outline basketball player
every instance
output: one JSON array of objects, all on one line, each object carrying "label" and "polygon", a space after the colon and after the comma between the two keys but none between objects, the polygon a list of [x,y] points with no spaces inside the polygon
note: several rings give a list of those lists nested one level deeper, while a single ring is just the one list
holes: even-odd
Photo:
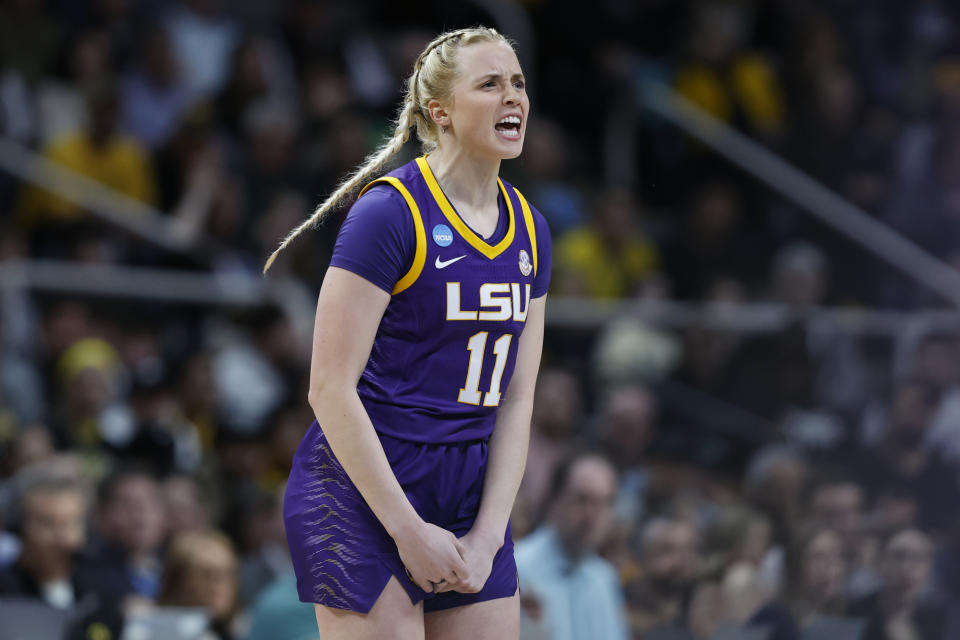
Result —
[{"label": "basketball player", "polygon": [[517,574],[508,519],[525,465],[534,387],[541,353],[545,299],[550,273],[550,236],[545,221],[517,190],[497,179],[500,161],[520,155],[530,109],[522,72],[511,44],[495,30],[481,27],[445,33],[431,42],[415,63],[394,136],[280,244],[278,251],[373,175],[403,146],[413,126],[427,154],[366,185],[343,223],[319,296],[315,323],[309,401],[317,416],[296,453],[285,499],[284,517],[301,600],[314,603],[321,638],[516,638],[519,633]]}]

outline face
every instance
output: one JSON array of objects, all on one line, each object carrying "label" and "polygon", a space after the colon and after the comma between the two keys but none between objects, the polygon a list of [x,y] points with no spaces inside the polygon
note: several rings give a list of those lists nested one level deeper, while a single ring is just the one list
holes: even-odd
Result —
[{"label": "face", "polygon": [[85,544],[85,523],[86,503],[80,492],[68,490],[40,491],[27,495],[24,504],[23,539],[24,545],[24,553],[35,559],[55,563],[61,563]]},{"label": "face", "polygon": [[162,495],[155,481],[145,476],[132,476],[121,481],[114,489],[112,499],[103,507],[101,522],[104,536],[130,554],[155,552],[161,543],[166,533],[165,512]]},{"label": "face", "polygon": [[[449,102],[445,104],[435,100],[429,103],[431,115],[439,125],[448,127],[448,133],[441,135],[441,145],[448,139],[453,141],[469,155],[499,160],[517,157],[522,149],[530,105],[525,90],[525,81],[516,55],[508,45],[497,42],[481,42],[459,49],[457,56],[458,73]],[[513,120],[504,124],[504,117]]]},{"label": "face", "polygon": [[197,485],[192,480],[182,477],[174,477],[165,481],[162,488],[166,508],[168,528],[171,535],[177,532],[200,529],[208,525],[209,517],[201,499]]},{"label": "face", "polygon": [[236,573],[236,560],[231,552],[219,544],[209,541],[203,544],[200,549],[195,550],[196,554],[193,561],[184,573],[183,594],[183,604],[205,607],[215,620],[226,618],[233,610],[237,592]]},{"label": "face", "polygon": [[897,443],[909,447],[917,446],[922,441],[929,423],[937,407],[928,390],[921,386],[907,383],[895,391],[889,410],[890,430],[890,435]]},{"label": "face", "polygon": [[604,439],[620,463],[634,464],[654,435],[656,409],[655,398],[642,386],[620,388],[612,394],[605,404],[604,411]]},{"label": "face", "polygon": [[887,593],[902,602],[908,602],[917,598],[930,577],[932,558],[932,546],[928,537],[917,530],[906,530],[894,536],[890,541],[884,551],[881,563],[881,572],[883,576]]},{"label": "face", "polygon": [[571,435],[575,427],[575,423],[581,412],[582,401],[578,381],[570,374],[564,371],[555,370],[541,372],[536,388],[533,412],[534,416],[533,421],[538,430],[552,437],[561,438]]},{"label": "face", "polygon": [[813,517],[819,522],[840,532],[849,540],[858,534],[861,526],[863,501],[863,493],[859,486],[851,483],[847,484],[828,485],[820,488],[813,497],[812,504]]},{"label": "face", "polygon": [[656,522],[651,525],[645,536],[643,552],[644,561],[647,566],[649,579],[659,591],[674,596],[694,580],[699,564],[699,543],[696,530],[686,522]]},{"label": "face", "polygon": [[616,479],[615,472],[610,464],[601,458],[585,457],[577,461],[571,470],[566,486],[558,498],[554,508],[554,523],[561,540],[570,554],[577,555],[596,550],[604,540],[609,530],[613,514],[613,505],[616,493]]},{"label": "face", "polygon": [[835,597],[839,594],[843,586],[845,570],[845,562],[843,550],[843,543],[838,535],[830,531],[824,531],[814,536],[809,542],[804,551],[802,573],[803,588],[809,597],[816,600],[825,601]]}]

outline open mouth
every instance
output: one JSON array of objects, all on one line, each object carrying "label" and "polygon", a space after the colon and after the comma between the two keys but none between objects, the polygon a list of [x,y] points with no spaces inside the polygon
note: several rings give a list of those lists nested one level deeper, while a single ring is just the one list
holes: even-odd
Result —
[{"label": "open mouth", "polygon": [[520,135],[521,119],[517,116],[506,116],[499,121],[495,126],[496,131],[503,137],[513,140],[519,139]]}]

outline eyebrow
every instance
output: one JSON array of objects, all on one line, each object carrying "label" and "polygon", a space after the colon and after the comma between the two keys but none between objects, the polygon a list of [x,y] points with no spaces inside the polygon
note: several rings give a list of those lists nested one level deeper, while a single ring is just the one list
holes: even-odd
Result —
[{"label": "eyebrow", "polygon": [[[497,79],[504,77],[505,74],[494,72],[490,72],[478,77],[477,81],[487,80],[492,78]],[[518,79],[525,80],[525,76],[521,73],[515,73],[510,76],[512,80]]]}]

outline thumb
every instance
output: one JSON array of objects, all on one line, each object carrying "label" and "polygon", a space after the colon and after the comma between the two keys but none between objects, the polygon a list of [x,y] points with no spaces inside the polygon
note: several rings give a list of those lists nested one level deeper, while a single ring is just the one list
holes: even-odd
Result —
[{"label": "thumb", "polygon": [[455,538],[454,540],[454,544],[461,558],[465,560],[466,552],[466,548],[464,544],[459,539]]}]

